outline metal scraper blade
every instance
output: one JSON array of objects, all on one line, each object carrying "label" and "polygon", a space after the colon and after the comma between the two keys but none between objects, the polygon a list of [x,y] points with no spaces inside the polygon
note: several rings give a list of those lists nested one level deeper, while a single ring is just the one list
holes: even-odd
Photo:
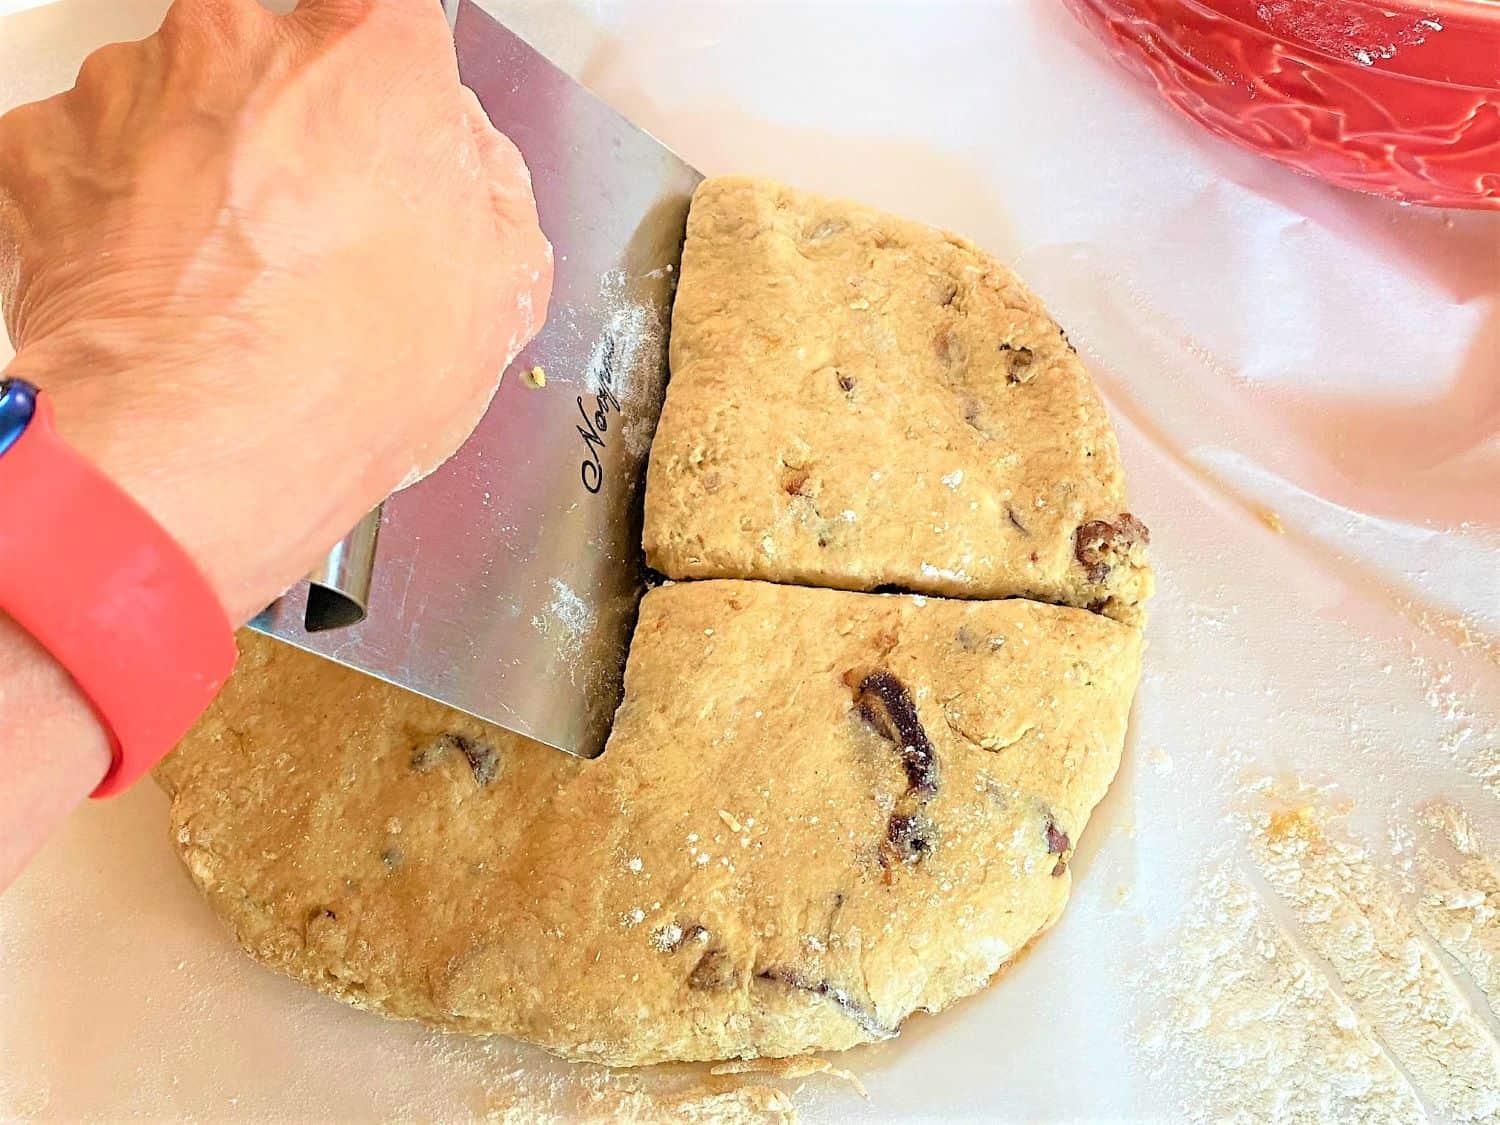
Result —
[{"label": "metal scraper blade", "polygon": [[[624,661],[645,579],[640,537],[646,458],[667,378],[667,333],[690,196],[702,176],[622,118],[468,0],[458,6],[454,30],[460,71],[498,128],[517,144],[531,169],[542,226],[554,245],[556,274],[548,323],[507,372],[490,410],[468,443],[441,470],[384,504],[365,620],[342,629],[306,631],[307,583],[291,591],[251,623],[260,631],[568,752],[592,758],[602,750],[621,693]],[[546,385],[533,387],[524,376],[539,367]]]}]

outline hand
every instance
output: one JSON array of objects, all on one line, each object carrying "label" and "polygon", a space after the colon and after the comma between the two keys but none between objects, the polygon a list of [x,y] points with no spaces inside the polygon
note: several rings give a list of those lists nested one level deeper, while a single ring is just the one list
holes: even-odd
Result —
[{"label": "hand", "polygon": [[371,506],[448,458],[481,417],[504,369],[544,320],[552,269],[523,160],[458,81],[452,44],[436,0],[306,0],[289,16],[271,15],[252,0],[176,0],[159,32],[143,42],[106,47],[86,60],[73,91],[0,117],[0,291],[17,356],[9,371],[41,385],[54,400],[60,432],[138,499],[197,560],[236,623],[247,619],[298,579]]}]

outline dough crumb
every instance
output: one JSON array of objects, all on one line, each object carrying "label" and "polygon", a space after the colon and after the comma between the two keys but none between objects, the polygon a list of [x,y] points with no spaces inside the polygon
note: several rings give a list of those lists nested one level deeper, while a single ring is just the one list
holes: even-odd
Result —
[{"label": "dough crumb", "polygon": [[1261,507],[1258,512],[1258,516],[1262,523],[1273,532],[1280,535],[1285,533],[1284,525],[1278,513],[1269,507]]},{"label": "dough crumb", "polygon": [[523,375],[523,379],[529,386],[539,389],[545,387],[546,383],[546,374],[544,369],[540,366],[535,366]]},{"label": "dough crumb", "polygon": [[766,1075],[781,1079],[796,1079],[819,1075],[825,1075],[846,1082],[863,1098],[868,1098],[868,1091],[856,1075],[849,1071],[832,1065],[828,1060],[812,1056],[796,1056],[788,1058],[766,1058],[733,1060],[715,1065],[709,1072],[715,1076],[742,1074]]}]

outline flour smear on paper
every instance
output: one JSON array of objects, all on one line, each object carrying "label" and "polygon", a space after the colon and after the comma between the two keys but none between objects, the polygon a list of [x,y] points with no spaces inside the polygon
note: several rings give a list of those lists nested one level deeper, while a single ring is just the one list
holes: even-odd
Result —
[{"label": "flour smear on paper", "polygon": [[[789,1125],[798,1118],[795,1100],[804,1079],[829,1083],[832,1095],[854,1102],[864,1095],[863,1087],[845,1071],[816,1056],[728,1063],[710,1068],[693,1065],[617,1070],[586,1063],[567,1064],[566,1069],[552,1072],[529,1061],[531,1049],[499,1037],[473,1038],[436,1033],[427,1040],[428,1049],[440,1060],[453,1088],[470,1089],[477,1119],[519,1125],[556,1122],[560,1125],[679,1122],[689,1125]],[[424,1105],[412,1104],[397,1115],[399,1120],[428,1120]]]},{"label": "flour smear on paper", "polygon": [[1137,1046],[1153,1064],[1182,1069],[1182,1113],[1193,1120],[1421,1122],[1431,1113],[1446,1121],[1500,1122],[1500,869],[1461,808],[1439,801],[1402,817],[1391,837],[1392,864],[1347,833],[1340,812],[1314,789],[1263,784],[1250,787],[1258,803],[1245,819],[1246,864],[1224,859],[1202,879],[1187,920],[1172,947],[1162,951],[1135,984],[1158,998],[1153,1015],[1138,1029]]}]

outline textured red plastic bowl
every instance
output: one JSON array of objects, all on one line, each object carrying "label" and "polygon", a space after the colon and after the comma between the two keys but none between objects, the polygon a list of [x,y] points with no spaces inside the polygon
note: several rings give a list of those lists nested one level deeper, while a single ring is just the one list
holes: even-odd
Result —
[{"label": "textured red plastic bowl", "polygon": [[1391,0],[1382,6],[1357,0],[1065,0],[1077,16],[1095,31],[1128,69],[1151,79],[1170,104],[1223,138],[1337,185],[1411,202],[1438,206],[1500,209],[1500,0]]}]

